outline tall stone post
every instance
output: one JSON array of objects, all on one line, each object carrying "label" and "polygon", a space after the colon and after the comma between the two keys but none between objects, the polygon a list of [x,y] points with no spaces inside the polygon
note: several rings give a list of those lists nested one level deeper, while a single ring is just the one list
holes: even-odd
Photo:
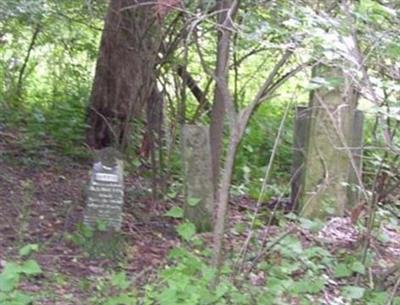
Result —
[{"label": "tall stone post", "polygon": [[297,211],[299,197],[301,194],[303,186],[302,183],[302,179],[304,171],[304,162],[305,158],[304,156],[305,152],[304,149],[307,135],[309,120],[309,108],[304,106],[298,106],[296,110],[294,126],[293,151],[292,163],[291,174],[291,201],[293,206]]},{"label": "tall stone post", "polygon": [[351,134],[352,154],[353,162],[351,162],[349,172],[348,199],[348,203],[349,207],[355,206],[360,200],[360,192],[361,194],[360,185],[360,181],[358,180],[362,178],[362,173],[363,135],[364,114],[360,111],[356,110]]},{"label": "tall stone post", "polygon": [[213,214],[213,186],[211,158],[209,135],[209,128],[205,126],[191,125],[184,125],[182,133],[182,143],[184,168],[185,188],[185,198],[186,202],[184,207],[185,217],[196,225],[197,231],[202,232],[212,230]]},{"label": "tall stone post", "polygon": [[305,167],[302,180],[302,186],[300,197],[300,206],[301,214],[307,217],[323,218],[329,215],[343,215],[348,201],[348,187],[352,150],[352,131],[355,109],[357,101],[357,94],[351,85],[351,81],[344,77],[341,69],[320,65],[314,69],[314,75],[331,81],[332,86],[328,88],[318,88],[311,93],[310,100],[310,117],[308,127],[307,138],[305,142]]}]

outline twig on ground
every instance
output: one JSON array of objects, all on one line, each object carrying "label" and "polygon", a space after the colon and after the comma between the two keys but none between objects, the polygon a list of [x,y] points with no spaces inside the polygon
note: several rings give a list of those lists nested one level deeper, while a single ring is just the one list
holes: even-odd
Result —
[{"label": "twig on ground", "polygon": [[392,304],[395,297],[398,289],[400,285],[400,277],[399,277],[396,282],[393,289],[391,294],[387,303],[387,305],[391,305]]}]

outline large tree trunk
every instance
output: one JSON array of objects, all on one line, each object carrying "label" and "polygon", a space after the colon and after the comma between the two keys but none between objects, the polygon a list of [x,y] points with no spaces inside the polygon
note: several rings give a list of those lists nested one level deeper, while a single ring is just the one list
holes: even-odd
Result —
[{"label": "large tree trunk", "polygon": [[121,149],[125,148],[129,141],[132,118],[140,117],[145,102],[150,96],[155,85],[155,65],[160,42],[159,35],[159,24],[156,20],[152,5],[148,1],[126,0],[112,0],[109,5],[101,41],[99,55],[87,115],[87,121],[86,142],[91,147],[97,149],[113,145]]}]

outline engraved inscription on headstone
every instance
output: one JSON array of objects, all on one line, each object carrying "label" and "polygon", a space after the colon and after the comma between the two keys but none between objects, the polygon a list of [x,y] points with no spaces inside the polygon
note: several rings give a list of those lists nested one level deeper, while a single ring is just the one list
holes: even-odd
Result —
[{"label": "engraved inscription on headstone", "polygon": [[101,173],[96,173],[95,178],[97,181],[108,182],[113,182],[117,183],[118,181],[118,176],[113,174]]},{"label": "engraved inscription on headstone", "polygon": [[121,160],[116,159],[112,166],[106,165],[102,162],[102,157],[94,164],[88,189],[87,203],[84,218],[84,223],[94,229],[98,223],[102,223],[106,224],[108,228],[118,231],[120,230],[122,221],[122,211],[124,190],[123,189],[123,165]]}]

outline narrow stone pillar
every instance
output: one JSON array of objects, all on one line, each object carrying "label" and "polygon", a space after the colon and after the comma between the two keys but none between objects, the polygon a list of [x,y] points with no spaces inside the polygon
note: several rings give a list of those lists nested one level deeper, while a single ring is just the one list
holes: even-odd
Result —
[{"label": "narrow stone pillar", "polygon": [[184,210],[186,218],[196,225],[198,232],[210,231],[212,228],[213,216],[213,189],[212,168],[210,147],[209,134],[209,128],[205,126],[193,125],[184,125],[182,132],[182,142],[184,169],[185,199],[185,205]]},{"label": "narrow stone pillar", "polygon": [[[291,187],[291,201],[293,206],[298,210],[299,198],[301,195],[304,182],[305,160],[305,146],[307,135],[310,111],[308,107],[300,106],[296,108],[296,114],[294,126],[293,153]],[[362,179],[362,157],[364,113],[356,109],[354,118],[353,127],[351,134],[351,154],[354,162],[350,162],[348,181],[344,184],[348,184],[348,200],[347,208],[350,208],[360,201],[360,182],[358,176]]]},{"label": "narrow stone pillar", "polygon": [[305,154],[304,149],[307,135],[309,120],[309,111],[308,107],[302,106],[298,106],[296,109],[293,138],[293,152],[291,174],[291,199],[292,205],[297,211],[298,207],[298,202],[302,187],[302,179],[304,171],[304,159],[305,161],[304,154]]},{"label": "narrow stone pillar", "polygon": [[349,174],[348,199],[348,203],[349,207],[355,206],[360,200],[360,183],[359,178],[362,178],[362,165],[363,143],[363,134],[364,114],[360,111],[356,109],[355,113],[351,136],[352,150],[351,148],[353,161],[350,165]]},{"label": "narrow stone pillar", "polygon": [[333,85],[328,88],[324,87],[314,90],[310,97],[310,120],[308,126],[307,139],[305,143],[305,168],[303,176],[303,185],[300,198],[301,214],[307,217],[325,218],[330,215],[344,216],[345,207],[348,203],[348,189],[350,166],[350,160],[352,152],[352,131],[354,115],[357,99],[357,94],[351,85],[351,81],[344,77],[342,71],[338,68],[329,67],[320,65],[313,71],[315,75],[330,81]]}]

